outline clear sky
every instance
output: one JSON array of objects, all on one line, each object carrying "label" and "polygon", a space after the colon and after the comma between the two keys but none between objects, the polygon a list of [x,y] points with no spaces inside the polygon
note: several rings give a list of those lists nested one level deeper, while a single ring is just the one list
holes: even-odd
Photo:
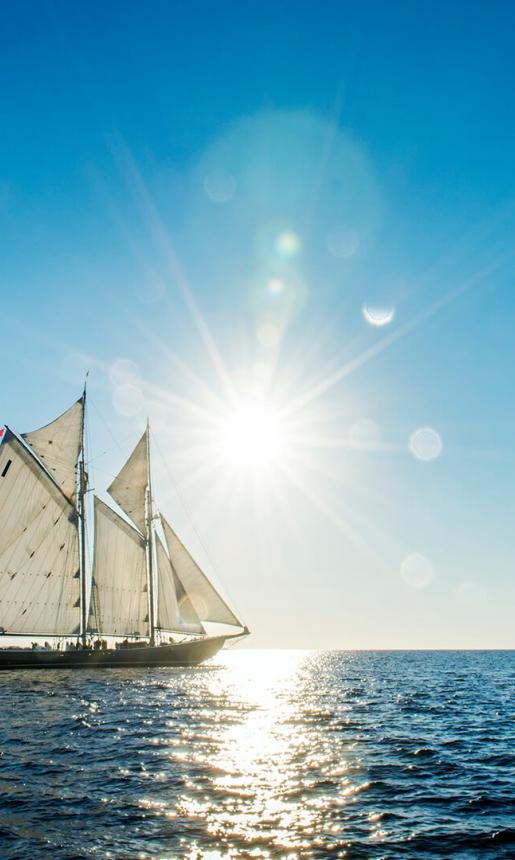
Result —
[{"label": "clear sky", "polygon": [[515,329],[514,8],[512,3],[125,2],[20,2],[3,8],[0,41],[0,212],[1,358],[0,421],[22,432],[48,422],[80,395],[85,368],[91,369],[89,427],[94,487],[101,494],[151,417],[158,501],[169,519],[229,594],[255,634],[248,645],[318,647],[514,647],[515,573]]}]

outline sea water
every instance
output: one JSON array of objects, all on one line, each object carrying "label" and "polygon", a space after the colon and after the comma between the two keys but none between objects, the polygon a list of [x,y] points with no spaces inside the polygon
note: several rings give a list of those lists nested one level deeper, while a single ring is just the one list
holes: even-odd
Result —
[{"label": "sea water", "polygon": [[199,668],[4,672],[0,674],[0,858],[22,860],[88,858],[271,858],[515,858],[515,652],[320,652],[231,650]]}]

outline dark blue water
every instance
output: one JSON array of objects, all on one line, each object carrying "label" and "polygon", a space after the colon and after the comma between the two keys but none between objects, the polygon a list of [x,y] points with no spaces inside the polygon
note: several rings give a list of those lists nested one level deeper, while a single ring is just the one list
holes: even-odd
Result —
[{"label": "dark blue water", "polygon": [[22,860],[81,858],[361,858],[515,858],[515,652],[372,653],[232,651],[195,670],[111,670],[92,672],[12,672],[0,674],[0,858]]}]

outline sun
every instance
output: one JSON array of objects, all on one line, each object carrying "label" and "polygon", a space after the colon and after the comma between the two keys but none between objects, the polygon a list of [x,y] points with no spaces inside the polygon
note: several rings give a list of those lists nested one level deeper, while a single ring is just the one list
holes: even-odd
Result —
[{"label": "sun", "polygon": [[284,456],[286,445],[286,428],[278,410],[271,404],[263,400],[250,400],[239,404],[220,423],[220,444],[223,456],[226,461],[250,470],[279,464]]}]

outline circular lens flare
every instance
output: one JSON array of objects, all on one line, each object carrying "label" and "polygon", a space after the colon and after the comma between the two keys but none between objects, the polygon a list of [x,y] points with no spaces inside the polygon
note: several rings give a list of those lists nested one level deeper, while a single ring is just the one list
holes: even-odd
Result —
[{"label": "circular lens flare", "polygon": [[405,558],[401,565],[401,574],[405,582],[410,586],[414,588],[424,588],[430,584],[434,575],[433,567],[431,561],[421,554],[416,553],[412,553]]},{"label": "circular lens flare", "polygon": [[424,461],[429,461],[438,458],[442,452],[443,448],[442,440],[439,434],[431,427],[421,427],[414,431],[409,440],[409,446],[412,454],[418,459]]},{"label": "circular lens flare", "polygon": [[374,306],[365,304],[362,309],[362,313],[365,320],[369,325],[376,327],[382,327],[387,325],[393,321],[395,313],[395,310],[393,306]]},{"label": "circular lens flare", "polygon": [[281,295],[284,291],[284,283],[282,279],[275,277],[268,282],[268,291],[271,295],[276,296]]},{"label": "circular lens flare", "polygon": [[236,189],[236,181],[232,174],[225,170],[213,170],[204,178],[204,190],[208,197],[215,203],[225,203],[233,197]]},{"label": "circular lens flare", "polygon": [[277,252],[284,257],[293,257],[300,251],[300,238],[294,231],[284,231],[277,236],[275,244]]}]

